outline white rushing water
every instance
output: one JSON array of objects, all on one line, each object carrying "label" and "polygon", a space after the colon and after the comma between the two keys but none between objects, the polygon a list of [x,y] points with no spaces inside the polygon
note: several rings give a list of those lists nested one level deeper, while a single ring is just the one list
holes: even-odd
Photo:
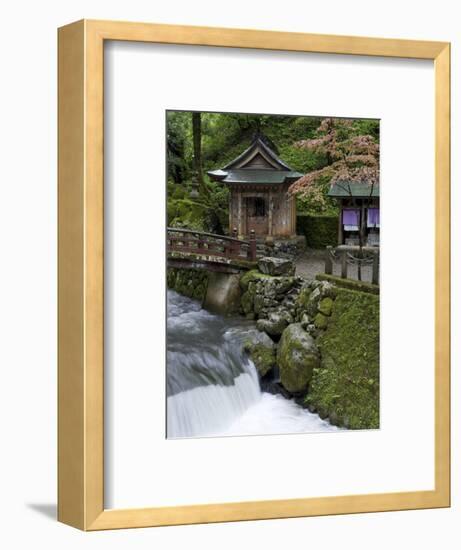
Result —
[{"label": "white rushing water", "polygon": [[250,332],[255,330],[252,323],[236,318],[226,318],[212,314],[202,309],[199,304],[172,291],[168,291],[167,415],[167,438],[175,438],[226,435],[253,435],[329,431],[338,429],[295,403],[279,395],[274,395],[261,391],[255,367],[242,350],[243,342]]}]

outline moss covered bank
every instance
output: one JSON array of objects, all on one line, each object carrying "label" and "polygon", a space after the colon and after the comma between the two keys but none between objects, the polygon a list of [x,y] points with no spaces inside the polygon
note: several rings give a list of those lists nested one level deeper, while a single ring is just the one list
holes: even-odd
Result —
[{"label": "moss covered bank", "polygon": [[354,429],[370,429],[379,427],[379,297],[372,294],[338,288],[327,327],[316,340],[321,354],[321,368],[315,369],[305,401],[310,410],[318,412],[322,418],[329,417],[331,423]]}]

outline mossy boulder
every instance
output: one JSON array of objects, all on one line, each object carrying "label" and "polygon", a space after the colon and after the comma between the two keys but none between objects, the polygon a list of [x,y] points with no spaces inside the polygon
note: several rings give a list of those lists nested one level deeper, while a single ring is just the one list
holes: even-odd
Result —
[{"label": "mossy boulder", "polygon": [[285,389],[294,394],[299,394],[305,392],[312,377],[314,369],[320,367],[320,358],[318,349],[313,338],[306,332],[299,323],[293,323],[284,330],[278,347],[277,360],[280,372],[281,382]]},{"label": "mossy boulder", "polygon": [[295,271],[295,266],[292,260],[282,258],[274,257],[264,257],[259,259],[258,263],[258,267],[261,272],[266,274],[273,275],[294,275]]},{"label": "mossy boulder", "polygon": [[319,312],[315,317],[314,322],[315,327],[319,329],[326,329],[326,328],[328,324],[328,317],[322,313]]},{"label": "mossy boulder", "polygon": [[283,332],[286,328],[293,320],[289,313],[286,311],[276,311],[270,313],[268,319],[259,319],[257,322],[257,326],[258,330],[266,332],[269,335],[277,338],[281,336]]},{"label": "mossy boulder", "polygon": [[330,297],[326,297],[321,300],[318,307],[319,312],[325,316],[329,317],[331,315],[333,306],[333,301]]},{"label": "mossy boulder", "polygon": [[240,288],[244,291],[248,290],[248,287],[251,282],[256,282],[260,280],[271,280],[272,276],[261,273],[256,269],[253,269],[246,272],[241,276],[240,281]]},{"label": "mossy boulder", "polygon": [[291,276],[287,277],[281,277],[276,279],[276,283],[275,288],[276,295],[281,295],[285,294],[294,286],[295,282],[295,278]]},{"label": "mossy boulder", "polygon": [[248,353],[256,368],[260,376],[263,377],[267,375],[276,365],[276,359],[275,344],[268,335],[262,332],[258,332],[256,335],[252,335],[244,344],[244,350]]},{"label": "mossy boulder", "polygon": [[306,309],[309,302],[309,299],[312,292],[312,288],[308,286],[304,286],[300,291],[296,300],[296,307],[300,310],[304,310]]}]

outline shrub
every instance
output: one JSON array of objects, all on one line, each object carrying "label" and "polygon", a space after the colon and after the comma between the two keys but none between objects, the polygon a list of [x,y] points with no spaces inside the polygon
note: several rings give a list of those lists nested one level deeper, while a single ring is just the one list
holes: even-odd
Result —
[{"label": "shrub", "polygon": [[338,226],[338,216],[307,214],[297,214],[297,234],[306,236],[306,243],[309,248],[318,249],[323,249],[327,246],[334,246],[337,244]]}]

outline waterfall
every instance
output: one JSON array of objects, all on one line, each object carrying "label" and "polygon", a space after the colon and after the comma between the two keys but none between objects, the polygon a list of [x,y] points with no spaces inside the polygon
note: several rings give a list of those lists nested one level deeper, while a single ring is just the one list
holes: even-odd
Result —
[{"label": "waterfall", "polygon": [[207,386],[200,386],[167,398],[167,406],[168,413],[167,424],[168,437],[188,437],[196,435],[211,435],[218,434],[233,423],[236,417],[241,416],[249,407],[260,399],[260,392],[257,378],[245,372],[237,377],[231,386],[221,386],[212,384]]},{"label": "waterfall", "polygon": [[201,308],[199,303],[168,290],[167,373],[167,438],[227,435],[235,435],[326,431],[338,429],[284,397],[261,392],[255,367],[242,350],[244,340],[254,328],[253,323],[239,318],[223,317],[209,313]]}]

